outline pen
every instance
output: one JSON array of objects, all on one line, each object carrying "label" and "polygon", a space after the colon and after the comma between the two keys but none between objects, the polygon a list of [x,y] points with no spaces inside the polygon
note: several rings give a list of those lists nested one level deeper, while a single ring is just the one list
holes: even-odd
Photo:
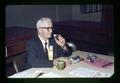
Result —
[{"label": "pen", "polygon": [[111,62],[109,63],[101,66],[104,67],[105,67],[114,63]]},{"label": "pen", "polygon": [[35,77],[37,78],[45,73],[40,73]]}]

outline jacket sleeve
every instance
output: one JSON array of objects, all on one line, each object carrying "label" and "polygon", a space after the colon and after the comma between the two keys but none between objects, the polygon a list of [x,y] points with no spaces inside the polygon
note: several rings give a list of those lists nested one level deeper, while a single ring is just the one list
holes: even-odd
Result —
[{"label": "jacket sleeve", "polygon": [[66,45],[68,50],[67,51],[62,48],[63,47],[57,46],[57,53],[58,57],[62,56],[65,57],[69,57],[71,54],[72,53],[67,45]]}]

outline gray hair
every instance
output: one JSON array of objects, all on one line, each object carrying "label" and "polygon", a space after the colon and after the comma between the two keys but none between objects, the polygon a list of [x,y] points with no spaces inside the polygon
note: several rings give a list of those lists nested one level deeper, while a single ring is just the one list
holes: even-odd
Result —
[{"label": "gray hair", "polygon": [[51,19],[47,17],[42,17],[44,18],[39,19],[36,24],[36,26],[37,28],[42,27],[52,26],[52,20]]}]

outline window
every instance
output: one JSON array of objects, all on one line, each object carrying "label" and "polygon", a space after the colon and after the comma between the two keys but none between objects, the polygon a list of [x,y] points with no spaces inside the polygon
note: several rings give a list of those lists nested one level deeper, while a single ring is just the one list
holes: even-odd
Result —
[{"label": "window", "polygon": [[85,13],[90,13],[101,12],[102,10],[102,5],[80,5],[80,12],[84,14]]}]

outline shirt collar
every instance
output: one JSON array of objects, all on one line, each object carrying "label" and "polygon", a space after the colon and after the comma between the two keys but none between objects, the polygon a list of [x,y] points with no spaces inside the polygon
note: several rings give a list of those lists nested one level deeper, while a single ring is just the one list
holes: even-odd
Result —
[{"label": "shirt collar", "polygon": [[45,42],[47,42],[47,48],[49,44],[49,39],[46,41],[43,40],[39,34],[38,35],[38,36],[41,41],[43,46],[45,47],[44,43],[45,45]]}]

